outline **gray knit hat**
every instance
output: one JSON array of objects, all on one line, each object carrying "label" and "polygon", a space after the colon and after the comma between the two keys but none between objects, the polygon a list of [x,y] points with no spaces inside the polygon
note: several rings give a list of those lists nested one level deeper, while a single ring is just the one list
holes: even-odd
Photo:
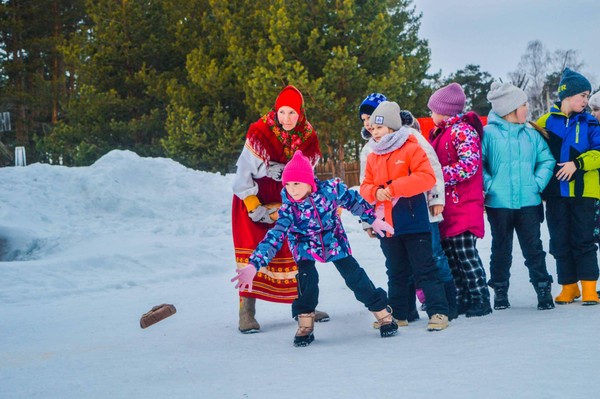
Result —
[{"label": "gray knit hat", "polygon": [[492,110],[500,116],[504,117],[524,104],[528,101],[527,94],[521,89],[509,83],[503,83],[493,82],[487,95],[488,100],[492,106]]},{"label": "gray knit hat", "polygon": [[373,112],[370,118],[371,124],[375,124],[387,126],[395,131],[399,130],[402,126],[402,122],[400,114],[400,107],[396,102],[382,101]]},{"label": "gray knit hat", "polygon": [[600,109],[600,90],[590,97],[588,104],[591,107],[596,110]]}]

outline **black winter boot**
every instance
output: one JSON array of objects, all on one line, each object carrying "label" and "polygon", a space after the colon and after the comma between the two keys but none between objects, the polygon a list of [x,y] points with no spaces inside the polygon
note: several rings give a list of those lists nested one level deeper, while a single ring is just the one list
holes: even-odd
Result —
[{"label": "black winter boot", "polygon": [[467,318],[474,317],[479,317],[487,315],[492,313],[492,310],[489,302],[485,302],[482,302],[472,303],[466,311],[466,316]]},{"label": "black winter boot", "polygon": [[536,292],[538,301],[538,305],[537,306],[538,310],[546,310],[555,308],[555,306],[551,292],[551,281],[541,281],[543,282],[534,283],[534,288]]},{"label": "black winter boot", "polygon": [[448,303],[449,311],[448,317],[449,321],[457,318],[458,316],[457,294],[456,288],[453,279],[444,283],[445,295]]},{"label": "black winter boot", "polygon": [[396,334],[398,329],[398,325],[392,316],[391,308],[389,306],[379,311],[372,312],[377,320],[379,325],[380,335],[382,338],[386,337],[390,337]]},{"label": "black winter boot", "polygon": [[509,302],[508,297],[509,282],[507,281],[505,282],[495,283],[491,285],[494,291],[494,310],[501,310],[509,308],[511,306]]}]

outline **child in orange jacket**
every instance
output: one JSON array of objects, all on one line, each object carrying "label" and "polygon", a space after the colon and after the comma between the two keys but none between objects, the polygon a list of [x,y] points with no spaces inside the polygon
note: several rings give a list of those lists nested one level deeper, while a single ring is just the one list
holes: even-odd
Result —
[{"label": "child in orange jacket", "polygon": [[373,152],[368,156],[365,177],[360,187],[360,193],[366,200],[375,205],[376,214],[394,227],[395,233],[380,239],[380,245],[386,258],[389,303],[392,308],[394,318],[404,325],[408,315],[408,301],[410,276],[412,270],[417,288],[421,288],[427,298],[427,312],[430,319],[427,327],[429,331],[445,329],[448,325],[448,305],[442,280],[433,259],[427,202],[423,193],[431,189],[435,183],[435,175],[425,152],[406,128],[402,128],[398,103],[383,101],[375,110],[371,116],[372,136],[375,142],[372,146]]}]

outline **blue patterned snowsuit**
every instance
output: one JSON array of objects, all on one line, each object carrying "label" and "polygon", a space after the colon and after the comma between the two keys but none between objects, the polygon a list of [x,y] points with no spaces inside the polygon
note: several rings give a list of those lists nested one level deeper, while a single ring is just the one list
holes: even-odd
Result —
[{"label": "blue patterned snowsuit", "polygon": [[318,274],[315,267],[315,261],[326,262],[333,262],[348,286],[354,293],[356,298],[372,311],[382,310],[387,304],[387,295],[383,289],[375,287],[365,272],[351,255],[351,248],[337,211],[338,207],[344,208],[370,225],[375,219],[375,214],[371,205],[354,190],[351,190],[338,178],[325,181],[316,180],[317,192],[312,193],[302,201],[295,201],[289,197],[285,189],[282,190],[282,205],[278,212],[279,217],[274,227],[268,232],[250,257],[248,261],[258,269],[267,265],[281,247],[287,234],[290,249],[298,265],[298,298],[292,303],[292,317],[314,311],[318,302]]}]

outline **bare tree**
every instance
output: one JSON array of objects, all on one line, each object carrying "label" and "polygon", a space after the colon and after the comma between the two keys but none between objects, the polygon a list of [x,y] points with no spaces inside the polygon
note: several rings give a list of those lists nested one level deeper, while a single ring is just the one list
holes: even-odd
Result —
[{"label": "bare tree", "polygon": [[552,61],[553,70],[558,71],[563,71],[567,66],[573,70],[578,71],[582,70],[585,64],[582,60],[579,59],[579,51],[571,49],[569,50],[562,50],[560,49],[553,52]]},{"label": "bare tree", "polygon": [[528,43],[525,53],[522,55],[516,71],[508,75],[511,77],[512,83],[525,90],[529,98],[530,110],[531,115],[535,116],[540,115],[546,110],[546,102],[543,93],[544,86],[548,70],[548,66],[552,57],[550,53],[540,40],[535,40]]},{"label": "bare tree", "polygon": [[528,43],[525,53],[522,55],[516,71],[509,73],[509,77],[514,85],[523,89],[528,95],[530,107],[530,114],[533,118],[537,118],[547,112],[554,102],[558,100],[557,94],[557,90],[563,70],[567,67],[577,71],[581,71],[584,65],[579,56],[579,52],[573,49],[565,50],[558,49],[553,52],[548,51],[540,40],[535,40]]}]

